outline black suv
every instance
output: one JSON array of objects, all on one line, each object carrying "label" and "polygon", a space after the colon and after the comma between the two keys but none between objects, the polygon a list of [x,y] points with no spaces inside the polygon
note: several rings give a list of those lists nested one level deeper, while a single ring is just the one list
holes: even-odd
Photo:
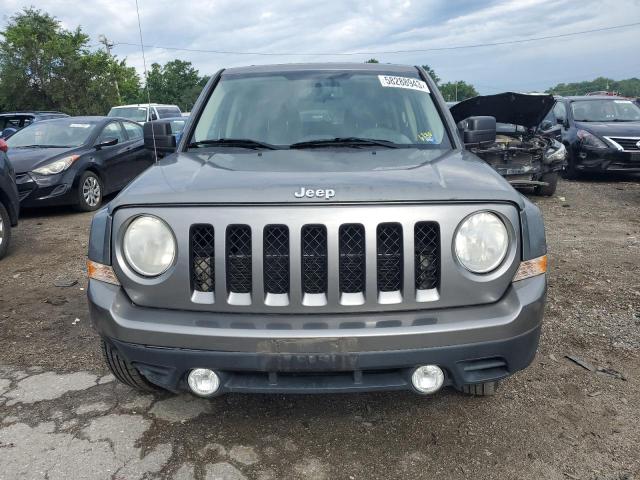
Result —
[{"label": "black suv", "polygon": [[556,122],[562,126],[562,140],[568,151],[568,164],[564,174],[569,178],[574,178],[583,171],[640,172],[640,107],[630,100],[625,98],[612,96],[575,96],[573,97],[556,97],[556,104],[545,120]]},{"label": "black suv", "polygon": [[7,138],[17,131],[35,122],[43,120],[47,120],[56,118],[67,117],[68,115],[61,112],[53,111],[32,111],[30,112],[10,112],[0,113],[0,138],[6,139]]},{"label": "black suv", "polygon": [[8,249],[11,233],[11,227],[17,225],[18,219],[19,207],[18,194],[15,182],[15,174],[6,154],[7,146],[4,140],[0,139],[0,259],[4,257]]}]

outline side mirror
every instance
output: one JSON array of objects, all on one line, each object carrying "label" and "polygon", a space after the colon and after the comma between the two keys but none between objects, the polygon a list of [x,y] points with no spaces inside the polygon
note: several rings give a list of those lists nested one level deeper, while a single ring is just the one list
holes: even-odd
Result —
[{"label": "side mirror", "polygon": [[176,137],[172,132],[171,121],[156,120],[158,121],[148,122],[143,125],[144,137],[144,142],[145,148],[153,151],[154,149],[160,152],[169,153],[175,152],[176,148]]},{"label": "side mirror", "polygon": [[0,138],[7,139],[17,131],[17,129],[9,127],[10,128],[5,128],[0,134]]},{"label": "side mirror", "polygon": [[462,134],[463,142],[466,145],[470,144],[491,143],[495,142],[496,136],[496,122],[495,117],[487,116],[473,116],[465,119],[458,124]]},{"label": "side mirror", "polygon": [[559,117],[557,119],[557,123],[564,126],[566,123],[566,119]]},{"label": "side mirror", "polygon": [[110,138],[106,138],[102,141],[96,144],[95,147],[98,151],[99,150],[105,147],[108,147],[116,145],[119,141],[118,138],[112,137],[108,137]]}]

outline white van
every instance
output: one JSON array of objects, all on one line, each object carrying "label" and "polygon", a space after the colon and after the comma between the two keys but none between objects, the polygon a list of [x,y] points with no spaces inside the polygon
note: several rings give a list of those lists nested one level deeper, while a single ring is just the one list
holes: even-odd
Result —
[{"label": "white van", "polygon": [[182,114],[180,108],[175,105],[171,105],[151,103],[152,104],[135,104],[112,107],[108,114],[109,117],[114,117],[125,118],[142,124],[149,121],[166,118],[180,117]]}]

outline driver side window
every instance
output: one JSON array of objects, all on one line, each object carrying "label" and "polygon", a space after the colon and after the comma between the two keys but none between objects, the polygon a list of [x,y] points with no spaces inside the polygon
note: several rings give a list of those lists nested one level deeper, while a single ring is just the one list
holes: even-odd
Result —
[{"label": "driver side window", "polygon": [[113,138],[118,138],[118,144],[124,143],[126,140],[123,133],[122,129],[119,123],[115,122],[112,122],[104,127],[96,142],[98,144],[103,142],[108,139]]},{"label": "driver side window", "polygon": [[563,122],[567,120],[567,114],[565,104],[559,101],[555,104],[555,105],[552,111],[554,115],[557,120],[558,121],[562,120]]}]

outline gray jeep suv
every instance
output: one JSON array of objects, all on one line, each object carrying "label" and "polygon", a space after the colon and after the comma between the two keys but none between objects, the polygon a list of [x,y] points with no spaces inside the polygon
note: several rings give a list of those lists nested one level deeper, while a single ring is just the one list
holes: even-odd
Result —
[{"label": "gray jeep suv", "polygon": [[229,392],[340,392],[405,389],[428,395],[447,385],[475,395],[492,394],[498,381],[530,364],[538,346],[546,289],[546,245],[541,212],[488,165],[466,150],[464,145],[495,141],[495,118],[470,117],[456,125],[434,83],[420,67],[376,64],[313,64],[232,68],[218,72],[205,87],[177,145],[169,122],[147,123],[144,136],[149,147],[169,154],[137,178],[93,218],[89,249],[89,299],[92,321],[101,336],[107,364],[118,380],[138,389],[187,390],[204,397]]}]

